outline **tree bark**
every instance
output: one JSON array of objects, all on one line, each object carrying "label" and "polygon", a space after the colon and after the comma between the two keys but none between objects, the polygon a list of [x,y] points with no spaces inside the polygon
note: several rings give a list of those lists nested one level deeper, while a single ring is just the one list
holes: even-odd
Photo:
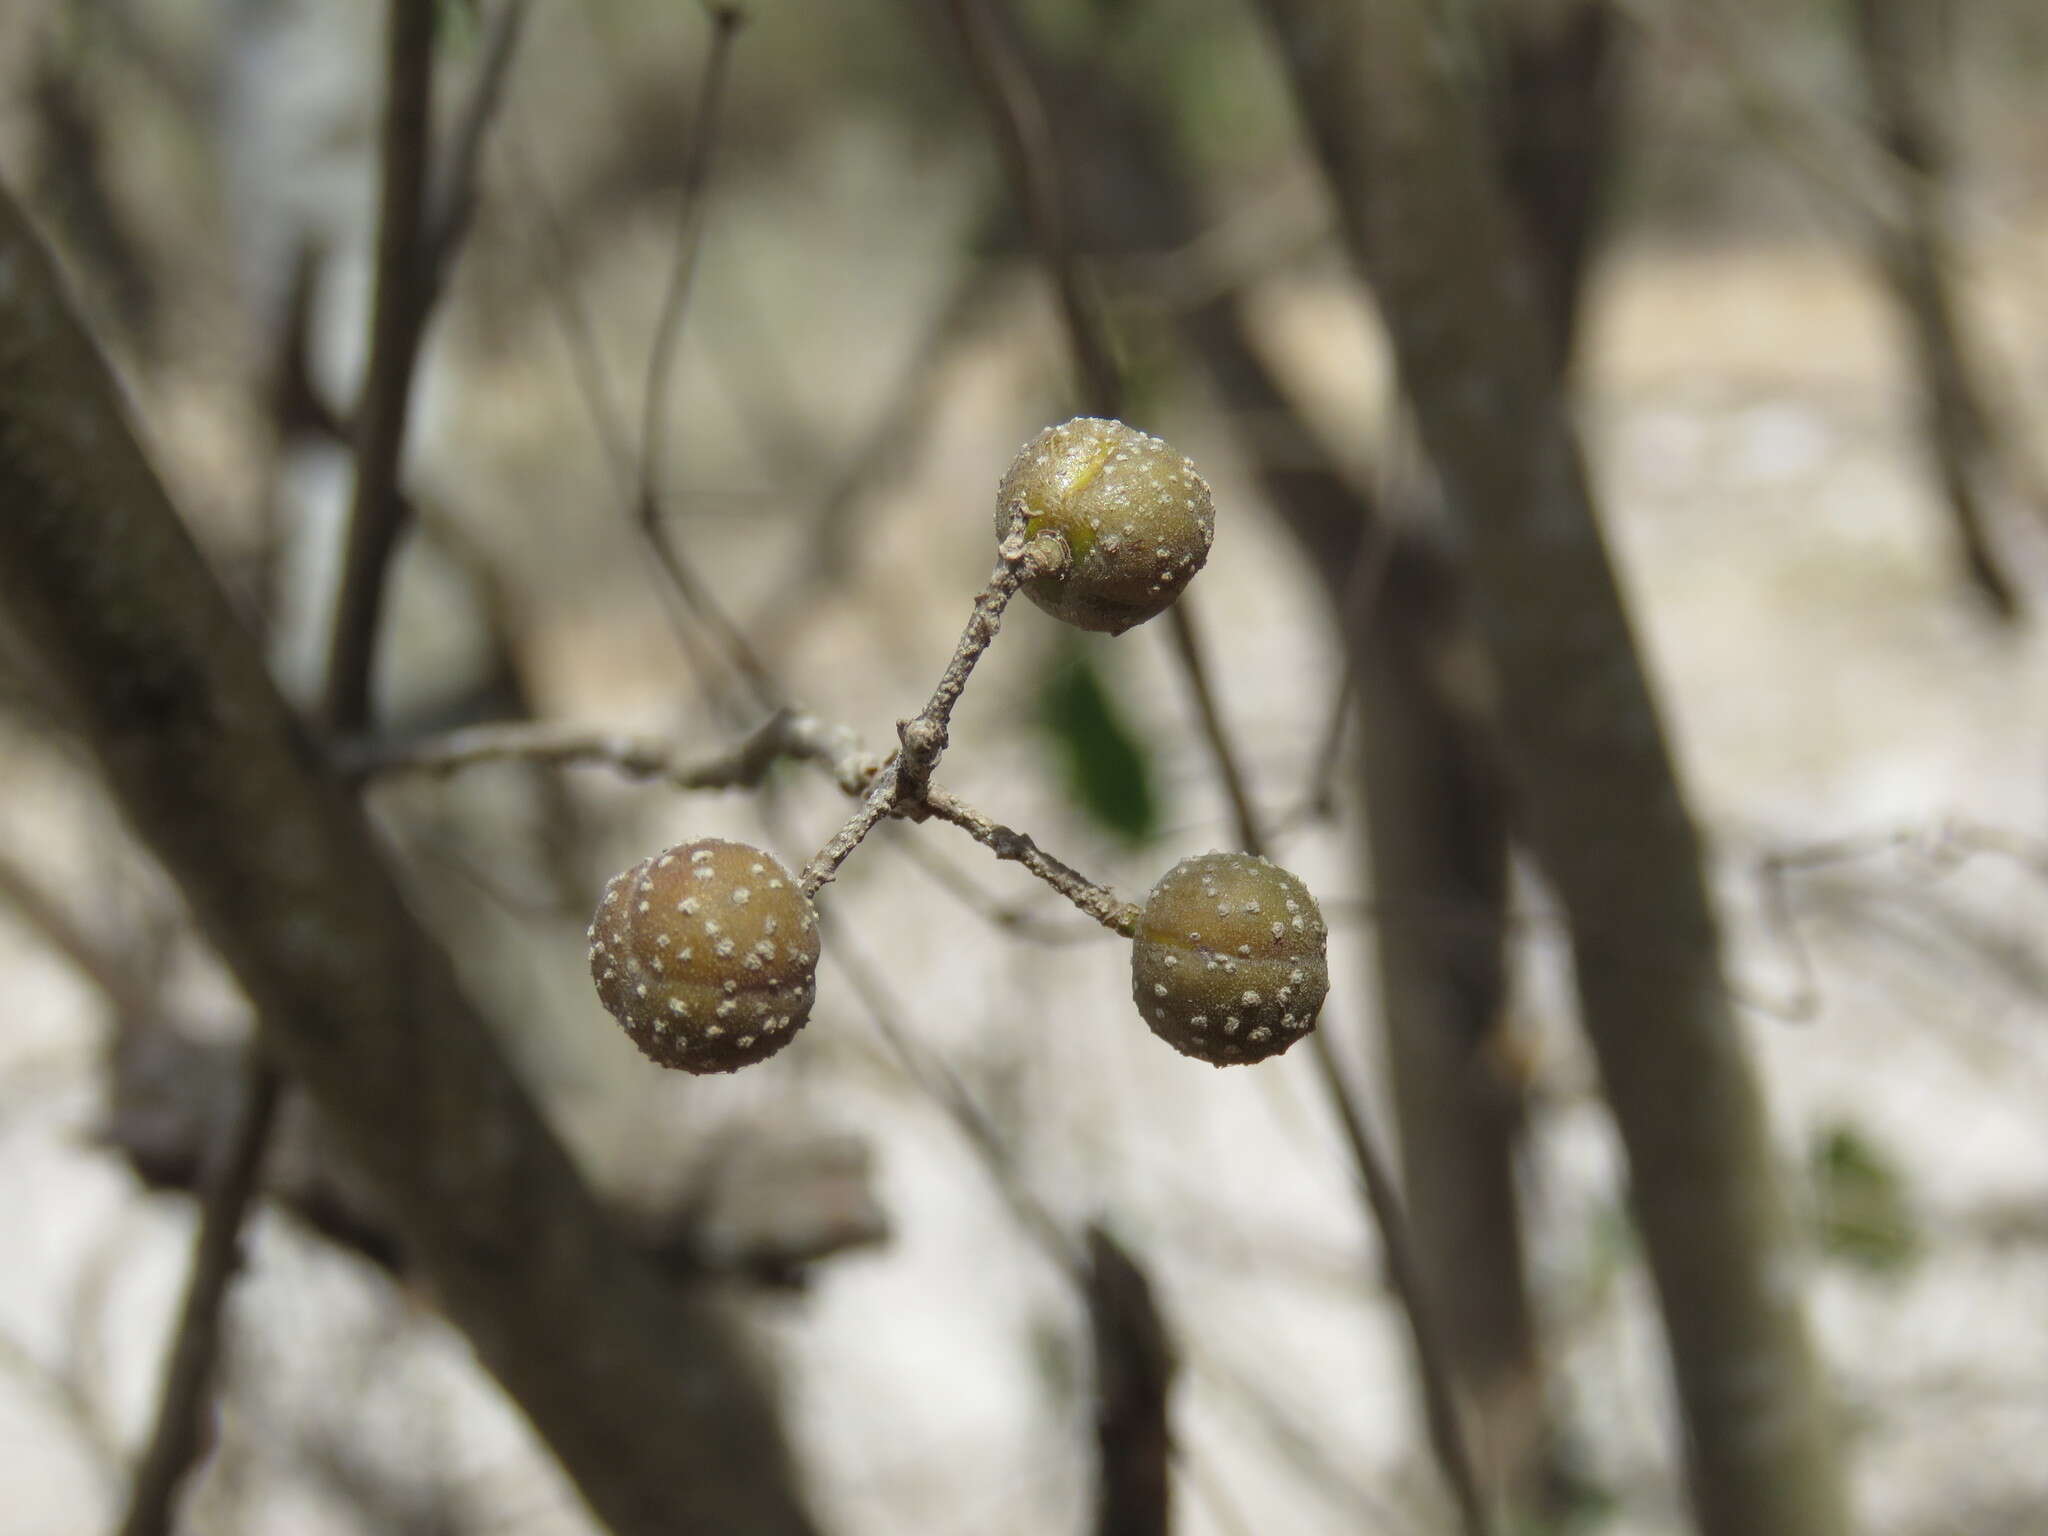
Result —
[{"label": "tree bark", "polygon": [[1805,1335],[1791,1224],[1777,1180],[1761,1098],[1722,980],[1718,927],[1705,890],[1700,853],[1603,540],[1555,361],[1542,292],[1487,154],[1482,110],[1431,8],[1412,0],[1267,0],[1306,121],[1331,181],[1352,253],[1375,288],[1418,426],[1454,511],[1469,531],[1476,619],[1499,688],[1503,741],[1522,826],[1569,919],[1581,1011],[1629,1159],[1631,1202],[1663,1310],[1699,1526],[1711,1536],[1831,1536],[1846,1529],[1846,1502],[1827,1397]]},{"label": "tree bark", "polygon": [[80,325],[46,254],[9,194],[0,194],[0,606],[69,698],[115,796],[255,1005],[263,1045],[309,1093],[383,1201],[449,1314],[545,1438],[598,1517],[620,1533],[809,1533],[771,1400],[728,1329],[707,1304],[663,1285],[611,1228],[457,984],[449,960],[407,909],[361,812],[285,705],[122,417],[116,384]]}]

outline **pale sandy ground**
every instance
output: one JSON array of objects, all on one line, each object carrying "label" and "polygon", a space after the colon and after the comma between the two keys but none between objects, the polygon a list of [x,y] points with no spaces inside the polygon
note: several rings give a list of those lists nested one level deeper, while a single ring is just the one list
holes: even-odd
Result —
[{"label": "pale sandy ground", "polygon": [[[1718,844],[1739,986],[1782,998],[1797,979],[1748,872],[1764,849],[1961,818],[2048,836],[2048,644],[1991,630],[1959,593],[1939,518],[1908,451],[1886,317],[1835,250],[1798,244],[1618,256],[1596,309],[1587,424],[1624,571],[1702,817]],[[892,981],[904,1028],[957,1068],[1013,1138],[1021,1183],[1066,1220],[1102,1214],[1150,1261],[1189,1361],[1178,1409],[1189,1534],[1437,1529],[1396,1325],[1306,1061],[1227,1075],[1174,1058],[1137,1025],[1113,940],[1046,948],[1003,939],[900,854],[871,848],[831,893],[831,944],[865,952]],[[936,1108],[904,1085],[842,977],[827,971],[811,1032],[777,1062],[733,1081],[673,1083],[643,1065],[587,995],[575,930],[481,913],[475,983],[523,1021],[516,1045],[568,1134],[608,1182],[657,1185],[720,1125],[771,1115],[854,1129],[873,1142],[894,1242],[828,1268],[811,1296],[762,1311],[804,1460],[836,1532],[1021,1536],[1074,1529],[1085,1493],[1085,1346],[1075,1301]],[[2048,1054],[2042,882],[1986,857],[1937,880],[1878,857],[1834,873],[1893,923],[1812,918],[1823,1008],[1810,1023],[1748,1016],[1789,1162],[1816,1126],[1850,1118],[1904,1167],[1929,1256],[1891,1282],[1822,1267],[1811,1294],[1823,1348],[1855,1413],[1857,1486],[1868,1530],[1890,1536],[2000,1536],[2048,1521],[2048,1241]],[[100,1019],[91,998],[12,923],[0,927],[0,1529],[31,1536],[96,1529],[112,1506],[114,1458],[136,1444],[191,1228],[184,1203],[147,1197],[88,1144]],[[378,1530],[279,1448],[307,1425],[398,1486],[436,1486],[482,1530],[583,1530],[575,1505],[445,1327],[268,1219],[239,1297],[223,1450],[196,1497],[195,1531]],[[618,527],[553,335],[538,316],[529,335],[454,338],[471,363],[430,390],[420,470],[500,552],[526,605],[544,708],[560,717],[681,731],[704,743],[646,578]],[[957,366],[932,433],[864,512],[858,567],[803,628],[784,664],[811,701],[878,741],[922,697],[988,564],[986,498],[1015,444],[1042,423],[1055,366],[1047,316],[1030,308]],[[1524,1024],[1541,1104],[1529,1177],[1563,1401],[1592,1471],[1625,1499],[1611,1532],[1676,1531],[1663,1383],[1641,1274],[1613,1265],[1614,1146],[1555,1000],[1555,944],[1535,938]],[[799,394],[847,444],[886,387],[961,207],[958,179],[886,180],[855,144],[727,226],[702,279],[782,293],[794,209],[908,277],[879,298],[827,272],[763,322]],[[1115,645],[1116,686],[1157,747],[1172,829],[1158,849],[1117,855],[1061,805],[1020,704],[1051,625],[1024,609],[968,695],[944,776],[960,791],[1126,891],[1229,835],[1162,638],[1142,631]],[[1160,425],[1209,470],[1224,509],[1216,559],[1196,590],[1224,705],[1269,811],[1294,804],[1335,675],[1303,569],[1254,505],[1216,425],[1191,414]],[[694,551],[742,613],[796,551],[746,516],[778,483],[719,379],[694,361],[683,393],[689,483],[709,510]],[[73,872],[90,899],[141,904],[77,775],[9,737],[4,836],[41,868]],[[2003,226],[1988,240],[1973,292],[2008,376],[2048,399],[2047,229]],[[1269,296],[1276,344],[1333,421],[1377,368],[1363,318],[1339,293],[1304,279]],[[700,831],[765,836],[747,804],[586,785],[613,817],[593,869]],[[656,291],[664,231],[650,227],[610,257],[604,324],[633,344]],[[1359,893],[1345,831],[1297,832],[1284,857],[1339,909]],[[1361,1066],[1367,932],[1337,923],[1333,1012]],[[795,863],[836,824],[837,802],[800,783],[777,851]],[[913,832],[1005,898],[1029,891],[944,828]],[[2039,526],[2017,542],[2031,591],[2048,594]],[[406,798],[413,808],[484,794],[460,783]],[[1972,950],[1939,915],[1962,913],[1988,938]],[[195,480],[203,446],[172,454]],[[180,406],[149,402],[159,435]],[[217,990],[195,966],[193,1008]]]}]

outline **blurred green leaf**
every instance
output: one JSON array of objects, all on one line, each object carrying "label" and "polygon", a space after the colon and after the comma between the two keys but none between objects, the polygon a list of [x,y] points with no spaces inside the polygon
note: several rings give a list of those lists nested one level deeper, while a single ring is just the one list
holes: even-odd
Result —
[{"label": "blurred green leaf", "polygon": [[1851,1123],[1841,1122],[1821,1128],[1814,1137],[1809,1156],[1809,1170],[1815,1193],[1815,1212],[1822,1251],[1831,1258],[1876,1273],[1895,1273],[1909,1266],[1920,1254],[1921,1241],[1899,1170],[1886,1153]]},{"label": "blurred green leaf", "polygon": [[1046,675],[1038,696],[1038,716],[1056,755],[1070,794],[1093,821],[1133,846],[1148,841],[1157,830],[1158,812],[1149,755],[1126,719],[1090,653],[1076,641],[1065,645]]}]

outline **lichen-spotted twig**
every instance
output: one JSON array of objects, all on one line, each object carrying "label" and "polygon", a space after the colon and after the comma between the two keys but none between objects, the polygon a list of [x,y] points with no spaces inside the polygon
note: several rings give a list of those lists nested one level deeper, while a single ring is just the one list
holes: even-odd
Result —
[{"label": "lichen-spotted twig", "polygon": [[980,594],[951,658],[923,711],[898,725],[900,748],[875,777],[861,806],[805,867],[799,882],[805,894],[812,896],[835,876],[839,868],[883,817],[924,805],[931,775],[948,744],[951,716],[973,670],[998,633],[1005,608],[1025,582],[1063,570],[1071,559],[1065,541],[1056,537],[1026,538],[1024,512],[1013,508],[1010,529],[999,545],[997,566]]}]

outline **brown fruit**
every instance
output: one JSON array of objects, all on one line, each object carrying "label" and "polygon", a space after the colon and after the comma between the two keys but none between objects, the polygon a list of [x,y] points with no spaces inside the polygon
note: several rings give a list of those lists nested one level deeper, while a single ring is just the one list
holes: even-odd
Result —
[{"label": "brown fruit", "polygon": [[1151,1030],[1183,1053],[1220,1066],[1253,1062],[1281,1053],[1312,1028],[1328,991],[1327,931],[1314,898],[1298,878],[1261,857],[1240,853],[1209,853],[1184,860],[1158,882],[1143,906],[1133,944],[1133,997]]},{"label": "brown fruit", "polygon": [[820,945],[814,908],[782,865],[760,849],[719,839],[702,839],[666,850],[611,878],[588,931],[590,965],[600,999],[646,1056],[663,1066],[698,1073],[728,1072],[764,1059],[785,1046],[808,1019],[813,1004]]},{"label": "brown fruit", "polygon": [[1050,615],[1087,630],[1118,634],[1165,611],[1205,562],[1214,533],[1212,493],[1188,460],[1162,441],[1111,419],[1078,418],[1043,431],[1021,450],[1000,486],[996,511],[997,538],[1007,535],[1013,508],[1022,504],[1028,537],[1057,532],[1065,541],[1072,559],[1062,572],[1033,579],[1023,589]]}]

